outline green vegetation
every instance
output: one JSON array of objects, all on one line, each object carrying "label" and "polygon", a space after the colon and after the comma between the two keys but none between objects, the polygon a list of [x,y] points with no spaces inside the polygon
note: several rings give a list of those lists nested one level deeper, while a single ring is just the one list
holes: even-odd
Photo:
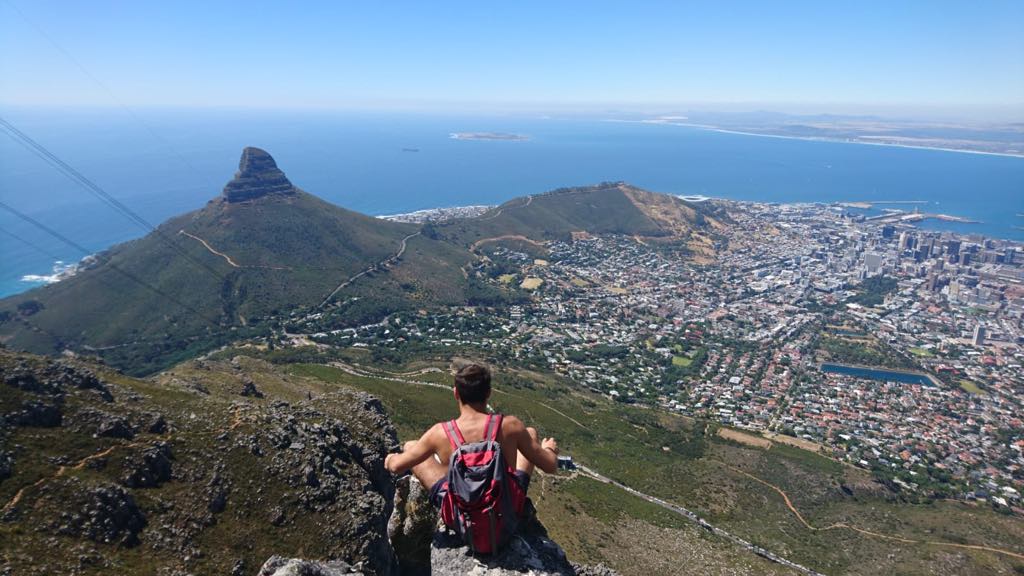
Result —
[{"label": "green vegetation", "polygon": [[[344,280],[396,253],[402,238],[416,230],[415,226],[384,221],[345,210],[302,192],[293,197],[266,196],[250,203],[230,204],[214,201],[201,210],[171,219],[160,227],[160,233],[116,246],[98,256],[97,262],[67,280],[0,301],[2,310],[34,310],[27,323],[9,321],[0,326],[0,336],[10,337],[7,346],[42,353],[91,347],[113,364],[141,374],[170,365],[186,356],[222,344],[226,338],[236,339],[296,306],[314,306]],[[221,253],[228,255],[235,266],[178,230],[200,238]],[[398,290],[385,286],[377,292],[383,295]],[[188,253],[191,260],[182,257],[178,250]]]},{"label": "green vegetation", "polygon": [[668,528],[683,528],[689,524],[688,520],[676,513],[640,498],[624,494],[620,488],[583,476],[579,476],[564,484],[564,490],[578,500],[587,514],[607,524],[613,524],[622,521],[624,516],[650,523],[657,526]]},{"label": "green vegetation", "polygon": [[883,303],[885,296],[893,292],[897,289],[897,282],[895,278],[883,276],[875,276],[866,279],[857,287],[855,295],[849,299],[849,302],[858,304],[869,307],[879,306]]},{"label": "green vegetation", "polygon": [[873,339],[865,340],[851,340],[826,336],[821,336],[818,342],[819,350],[824,353],[828,360],[832,362],[878,367],[910,369],[916,369],[915,363],[908,359],[895,353],[891,348]]},{"label": "green vegetation", "polygon": [[688,367],[692,364],[693,360],[687,357],[675,355],[674,354],[671,361],[673,366],[682,367]]},{"label": "green vegetation", "polygon": [[[908,574],[928,574],[937,568],[935,550],[926,546],[907,547],[845,531],[813,532],[802,526],[775,491],[733,470],[739,468],[783,489],[808,521],[817,526],[840,522],[925,540],[939,526],[955,521],[960,527],[950,538],[1014,547],[1013,540],[1024,536],[1024,528],[987,510],[939,505],[907,505],[872,481],[870,473],[845,466],[821,455],[778,443],[768,450],[738,445],[716,437],[712,425],[705,436],[705,424],[643,408],[613,402],[572,391],[555,379],[533,373],[498,372],[492,406],[497,410],[519,415],[543,434],[557,436],[565,453],[608,476],[644,492],[676,502],[743,537],[826,573],[873,573],[885,562],[873,561],[894,553],[905,559],[900,570]],[[403,439],[414,438],[434,422],[451,417],[455,408],[449,390],[351,376],[328,366],[292,365],[292,374],[360,387],[380,396],[392,415]],[[623,494],[617,497],[610,487],[578,478],[559,489],[574,509],[550,501],[543,505],[577,517],[553,520],[553,535],[561,541],[576,542],[578,523],[590,517],[605,524],[630,518],[666,529],[680,529],[675,520]],[[991,565],[1005,565],[1007,558],[979,552],[978,563],[962,568],[965,573],[986,573]],[[587,555],[580,560],[607,558],[604,546],[580,542],[574,550]],[[511,388],[512,375],[534,381],[533,388]],[[939,522],[935,513],[938,506],[947,517]],[[851,495],[839,488],[847,485]]]},{"label": "green vegetation", "polygon": [[985,394],[985,391],[976,383],[970,380],[965,379],[961,379],[958,383],[961,389],[971,394],[980,395]]},{"label": "green vegetation", "polygon": [[[47,354],[69,349],[99,355],[110,364],[142,376],[240,338],[270,334],[291,316],[322,313],[321,330],[376,322],[392,312],[455,305],[502,307],[529,297],[513,283],[503,287],[485,279],[521,273],[518,264],[496,261],[478,270],[469,268],[480,261],[468,248],[480,239],[512,235],[506,240],[540,257],[546,251],[537,241],[568,238],[572,232],[635,234],[668,237],[698,226],[695,208],[673,197],[644,192],[618,183],[515,199],[483,217],[430,225],[417,236],[418,226],[372,218],[330,204],[302,191],[288,196],[268,195],[249,202],[229,203],[216,199],[200,210],[166,221],[158,233],[113,247],[70,279],[0,301],[0,336],[9,347]],[[319,304],[341,284],[362,272],[366,272],[322,308]],[[404,254],[393,261],[403,239],[407,239]]]},{"label": "green vegetation", "polygon": [[[467,247],[482,239],[509,236],[525,237],[536,241],[566,239],[574,232],[584,231],[595,234],[623,234],[662,237],[694,228],[703,228],[707,224],[696,219],[697,209],[679,199],[663,195],[644,196],[643,192],[620,183],[603,183],[596,186],[558,189],[544,194],[533,195],[532,199],[516,198],[478,218],[457,220],[436,225],[437,233]],[[649,205],[653,202],[665,202],[677,208],[671,221],[659,219]]]}]

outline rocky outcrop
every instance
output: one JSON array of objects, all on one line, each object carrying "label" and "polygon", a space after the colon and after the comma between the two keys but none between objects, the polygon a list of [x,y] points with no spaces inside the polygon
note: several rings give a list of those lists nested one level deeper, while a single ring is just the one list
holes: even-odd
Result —
[{"label": "rocky outcrop", "polygon": [[429,492],[411,475],[396,481],[394,510],[388,524],[388,536],[400,566],[402,573],[411,575],[430,574],[430,549],[433,536],[438,528],[438,515],[429,502]]},{"label": "rocky outcrop", "polygon": [[59,406],[37,401],[25,401],[22,406],[22,410],[11,415],[14,424],[20,426],[51,428],[60,426],[62,422],[62,414]]},{"label": "rocky outcrop", "polygon": [[264,563],[257,576],[361,576],[365,574],[344,562],[338,561],[323,562],[304,560],[295,558],[289,559],[278,556],[273,556]]},{"label": "rocky outcrop", "polygon": [[292,195],[296,193],[296,189],[277,166],[273,158],[264,150],[252,147],[248,147],[243,150],[239,166],[239,170],[223,190],[223,196],[228,203],[235,203],[249,201],[271,194],[282,195]]},{"label": "rocky outcrop", "polygon": [[42,371],[25,360],[21,360],[4,371],[3,380],[6,385],[28,392],[51,396],[63,396],[68,389],[93,390],[106,402],[110,402],[113,398],[106,385],[91,370],[63,362],[49,362]]},{"label": "rocky outcrop", "polygon": [[139,453],[134,453],[125,459],[126,472],[121,482],[126,486],[132,488],[143,488],[156,487],[171,479],[172,471],[172,462],[173,456],[169,447],[165,442],[159,442]]},{"label": "rocky outcrop", "polygon": [[246,376],[243,380],[243,387],[240,393],[241,396],[248,397],[263,398],[264,396],[262,392],[258,390],[253,380]]},{"label": "rocky outcrop", "polygon": [[[387,537],[387,522],[392,510],[394,482],[383,466],[384,456],[397,447],[397,435],[379,400],[365,393],[339,388],[315,397],[300,388],[285,402],[272,386],[263,391],[269,399],[239,396],[239,376],[246,382],[284,381],[273,365],[253,362],[239,375],[225,362],[209,361],[204,369],[180,368],[208,388],[208,394],[194,395],[184,379],[138,381],[79,361],[75,363],[12,353],[0,348],[0,482],[9,489],[0,511],[0,526],[8,536],[0,563],[0,574],[35,576],[105,571],[130,576],[145,574],[221,574],[252,576],[268,557],[277,554],[263,574],[365,574],[369,576],[396,576],[399,567]],[[289,560],[302,555],[322,562]],[[141,552],[146,562],[135,562]]]},{"label": "rocky outcrop", "polygon": [[488,576],[575,576],[578,570],[567,560],[564,550],[547,537],[542,528],[535,527],[525,530],[514,536],[507,546],[498,554],[487,557],[474,556],[460,538],[445,531],[437,531],[431,546],[430,556],[431,574],[437,576],[473,575]]},{"label": "rocky outcrop", "polygon": [[397,482],[395,494],[395,509],[389,522],[388,533],[403,574],[416,575],[445,576],[467,575],[486,576],[615,576],[615,572],[601,565],[587,566],[570,563],[561,547],[549,538],[543,526],[532,513],[503,551],[493,556],[474,556],[459,537],[448,532],[438,521],[438,515],[429,502],[429,493],[417,480],[407,477]]},{"label": "rocky outcrop", "polygon": [[139,541],[138,535],[147,524],[145,517],[132,496],[118,485],[99,486],[92,490],[79,510],[62,513],[60,524],[55,529],[56,534],[68,536],[78,536],[99,542],[129,547],[137,545]]}]

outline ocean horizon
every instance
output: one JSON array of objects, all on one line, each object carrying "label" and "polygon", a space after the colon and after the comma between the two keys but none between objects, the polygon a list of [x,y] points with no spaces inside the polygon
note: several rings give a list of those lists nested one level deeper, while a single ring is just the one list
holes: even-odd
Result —
[{"label": "ocean horizon", "polygon": [[[978,220],[978,224],[926,221],[918,227],[1024,241],[1024,158],[897,146],[769,137],[681,125],[609,121],[604,118],[211,110],[70,110],[10,109],[0,114],[155,226],[175,215],[202,208],[234,174],[242,148],[255,145],[268,151],[295,185],[340,206],[373,215],[406,213],[431,208],[501,203],[517,196],[606,181],[624,181],[653,191],[757,202],[847,202],[918,201],[922,210]],[[148,230],[115,212],[9,138],[0,141],[0,195],[4,202],[48,225],[94,253],[145,234]],[[0,297],[21,292],[50,281],[58,269],[87,256],[8,214],[0,212]],[[523,134],[525,140],[455,139],[451,133]]]}]

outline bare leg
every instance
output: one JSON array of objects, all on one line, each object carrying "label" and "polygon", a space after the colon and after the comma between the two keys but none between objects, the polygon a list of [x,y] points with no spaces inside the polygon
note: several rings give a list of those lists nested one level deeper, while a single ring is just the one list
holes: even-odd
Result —
[{"label": "bare leg", "polygon": [[[411,470],[412,473],[427,490],[431,489],[437,481],[447,475],[447,467],[438,462],[435,458],[428,458],[421,463],[415,466]],[[404,449],[408,449],[416,442],[410,441],[405,444]]]},{"label": "bare leg", "polygon": [[[516,463],[516,470],[523,471],[528,476],[532,476],[534,471],[535,465],[526,458],[520,450],[517,454]],[[535,442],[539,438],[536,429],[528,426],[527,431]]]}]

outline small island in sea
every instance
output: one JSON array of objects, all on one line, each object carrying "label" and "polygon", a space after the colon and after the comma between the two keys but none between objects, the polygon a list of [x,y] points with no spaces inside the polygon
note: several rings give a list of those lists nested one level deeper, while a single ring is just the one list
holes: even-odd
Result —
[{"label": "small island in sea", "polygon": [[527,136],[518,134],[489,132],[454,132],[449,134],[451,139],[462,140],[480,140],[503,141],[525,141],[530,139]]}]

